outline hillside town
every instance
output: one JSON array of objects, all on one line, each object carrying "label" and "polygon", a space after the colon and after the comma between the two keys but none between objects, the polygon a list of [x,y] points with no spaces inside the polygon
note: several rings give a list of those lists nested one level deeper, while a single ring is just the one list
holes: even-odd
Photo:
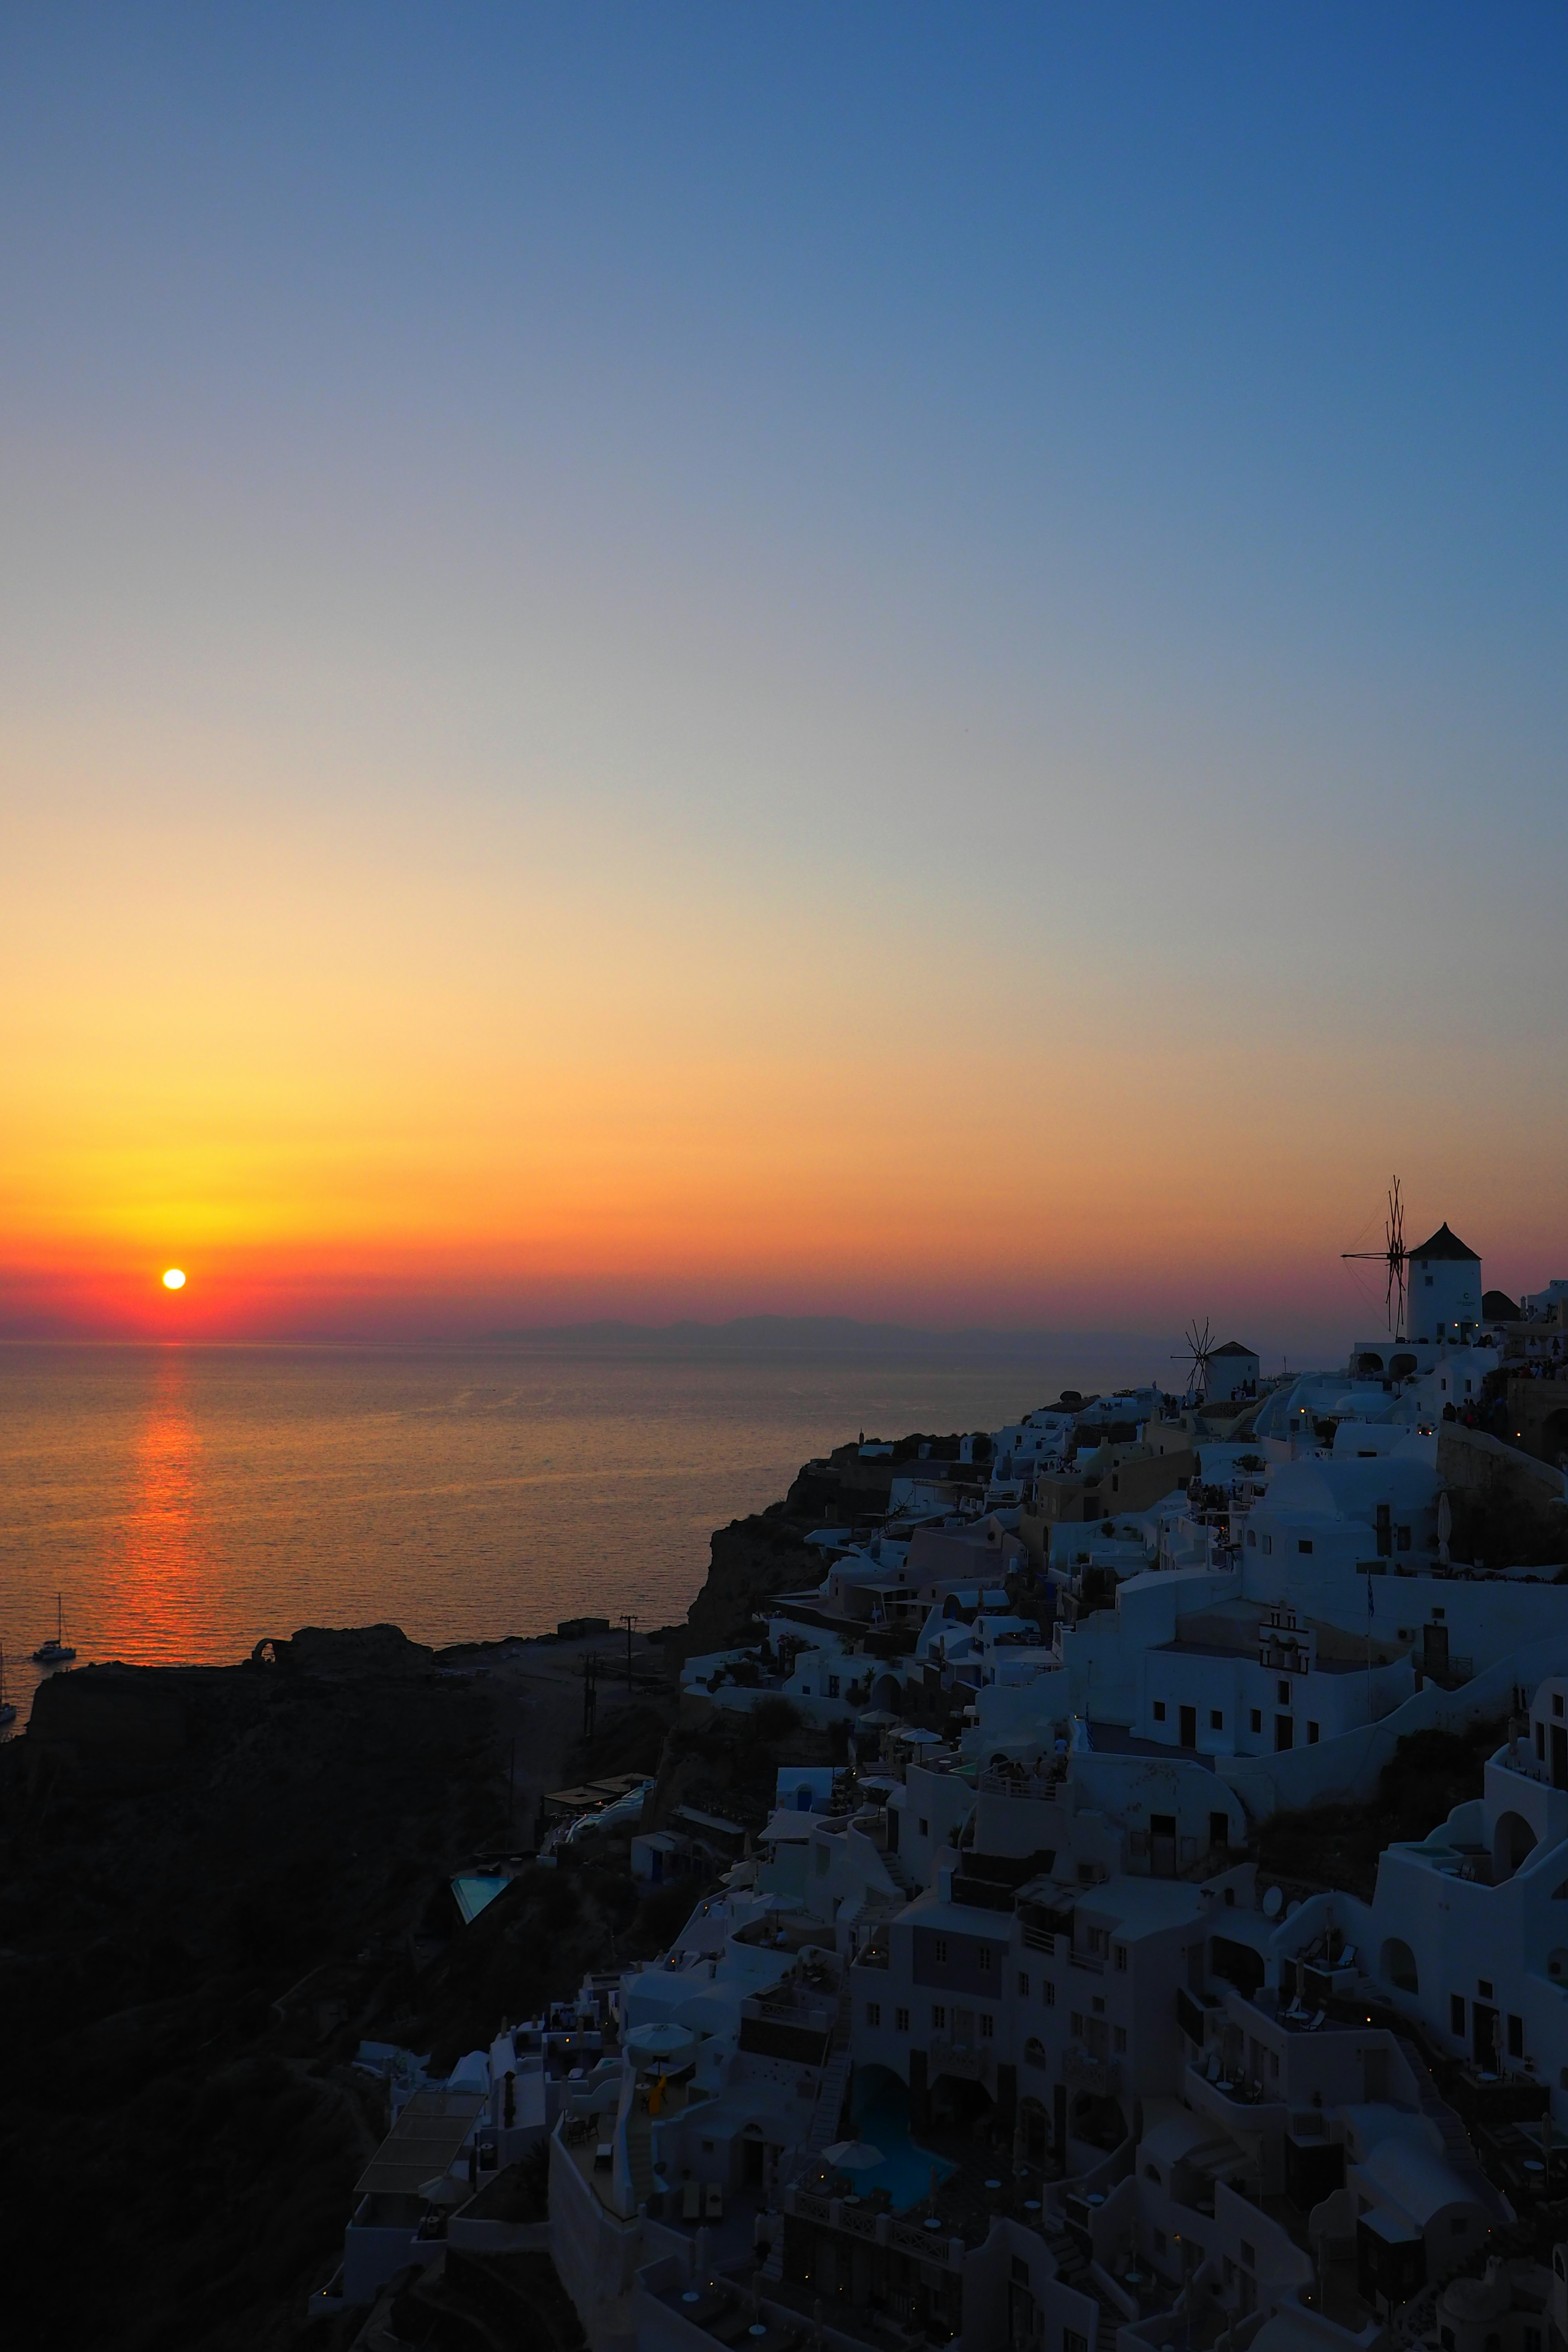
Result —
[{"label": "hillside town", "polygon": [[[679,1732],[658,1774],[559,1791],[547,1802],[539,1865],[614,1836],[680,1925],[658,1957],[587,1975],[574,1996],[526,2021],[497,2016],[492,2039],[439,2078],[415,2051],[365,2044],[358,2063],[385,2084],[392,2129],[363,2177],[317,2318],[368,2313],[344,2343],[484,2341],[436,2333],[440,2279],[485,2252],[545,2253],[594,2352],[1011,2346],[1056,2352],[1565,2351],[1568,2308],[1568,1281],[1518,1300],[1483,1287],[1481,1259],[1444,1225],[1391,1268],[1389,1332],[1352,1341],[1341,1369],[1268,1376],[1249,1346],[1194,1336],[1184,1389],[1064,1395],[995,1431],[848,1444],[804,1470],[790,1498],[797,1581],[759,1596],[738,1639],[679,1661]],[[1435,1789],[1458,1756],[1479,1787],[1407,1839],[1377,1828],[1391,1770]],[[776,1763],[761,1800],[713,1768],[728,1742],[784,1731],[804,1760]],[[1358,1819],[1377,1832],[1365,1873],[1341,1884],[1328,1832]],[[504,1885],[504,1875],[458,1893],[467,1918]]]}]

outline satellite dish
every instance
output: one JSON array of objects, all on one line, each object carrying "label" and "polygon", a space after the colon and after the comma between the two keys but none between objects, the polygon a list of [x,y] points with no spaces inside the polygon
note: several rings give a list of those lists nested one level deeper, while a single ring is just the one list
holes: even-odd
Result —
[{"label": "satellite dish", "polygon": [[1283,1906],[1283,1895],[1280,1888],[1276,1885],[1268,1888],[1264,1895],[1261,1907],[1266,1917],[1272,1919],[1279,1918]]}]

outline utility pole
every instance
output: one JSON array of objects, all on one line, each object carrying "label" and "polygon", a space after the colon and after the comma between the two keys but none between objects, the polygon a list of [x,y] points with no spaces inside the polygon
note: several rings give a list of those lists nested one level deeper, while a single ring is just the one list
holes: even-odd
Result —
[{"label": "utility pole", "polygon": [[622,1612],[619,1622],[624,1622],[626,1628],[626,1677],[628,1691],[632,1688],[633,1672],[632,1661],[633,1633],[638,1620],[635,1612]]},{"label": "utility pole", "polygon": [[584,1658],[583,1669],[584,1678],[583,1737],[585,1741],[593,1736],[596,1708],[596,1686],[598,1665],[596,1656],[591,1654]]}]

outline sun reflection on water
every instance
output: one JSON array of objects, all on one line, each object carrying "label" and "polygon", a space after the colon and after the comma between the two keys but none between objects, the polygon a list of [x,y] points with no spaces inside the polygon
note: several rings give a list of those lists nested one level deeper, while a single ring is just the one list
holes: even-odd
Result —
[{"label": "sun reflection on water", "polygon": [[133,1643],[137,1655],[192,1656],[205,1649],[207,1614],[204,1592],[206,1537],[201,1491],[201,1437],[193,1408],[190,1375],[181,1349],[170,1349],[159,1358],[142,1423],[134,1442],[131,1490],[116,1550],[117,1613],[134,1624]]}]

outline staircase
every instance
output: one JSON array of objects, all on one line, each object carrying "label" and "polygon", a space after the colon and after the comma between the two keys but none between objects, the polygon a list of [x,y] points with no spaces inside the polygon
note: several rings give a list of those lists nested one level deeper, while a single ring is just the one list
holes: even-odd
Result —
[{"label": "staircase", "polygon": [[652,2161],[652,2126],[648,2115],[635,2109],[626,2116],[624,2125],[628,2168],[636,2202],[641,2206],[655,2193],[656,2185]]},{"label": "staircase", "polygon": [[882,1864],[895,1885],[907,1897],[911,1899],[923,1891],[898,1853],[885,1850],[881,1853]]},{"label": "staircase", "polygon": [[1093,2352],[1115,2352],[1119,2328],[1126,2323],[1122,2315],[1101,2300],[1089,2277],[1089,2257],[1079,2244],[1067,2231],[1054,2228],[1043,2224],[1041,2233],[1055,2260],[1058,2277],[1065,2284],[1097,2299],[1098,2319]]},{"label": "staircase", "polygon": [[1436,2126],[1447,2164],[1479,2202],[1500,2223],[1510,2218],[1505,2202],[1480,2166],[1472,2143],[1461,2119],[1438,2093],[1425,2058],[1412,2043],[1401,2038],[1400,2045],[1415,2078],[1422,2114]]},{"label": "staircase", "polygon": [[847,2046],[834,2048],[823,2074],[805,2141],[806,2148],[817,2155],[839,2137],[839,2121],[848,2085],[852,2063],[851,2052]]}]

